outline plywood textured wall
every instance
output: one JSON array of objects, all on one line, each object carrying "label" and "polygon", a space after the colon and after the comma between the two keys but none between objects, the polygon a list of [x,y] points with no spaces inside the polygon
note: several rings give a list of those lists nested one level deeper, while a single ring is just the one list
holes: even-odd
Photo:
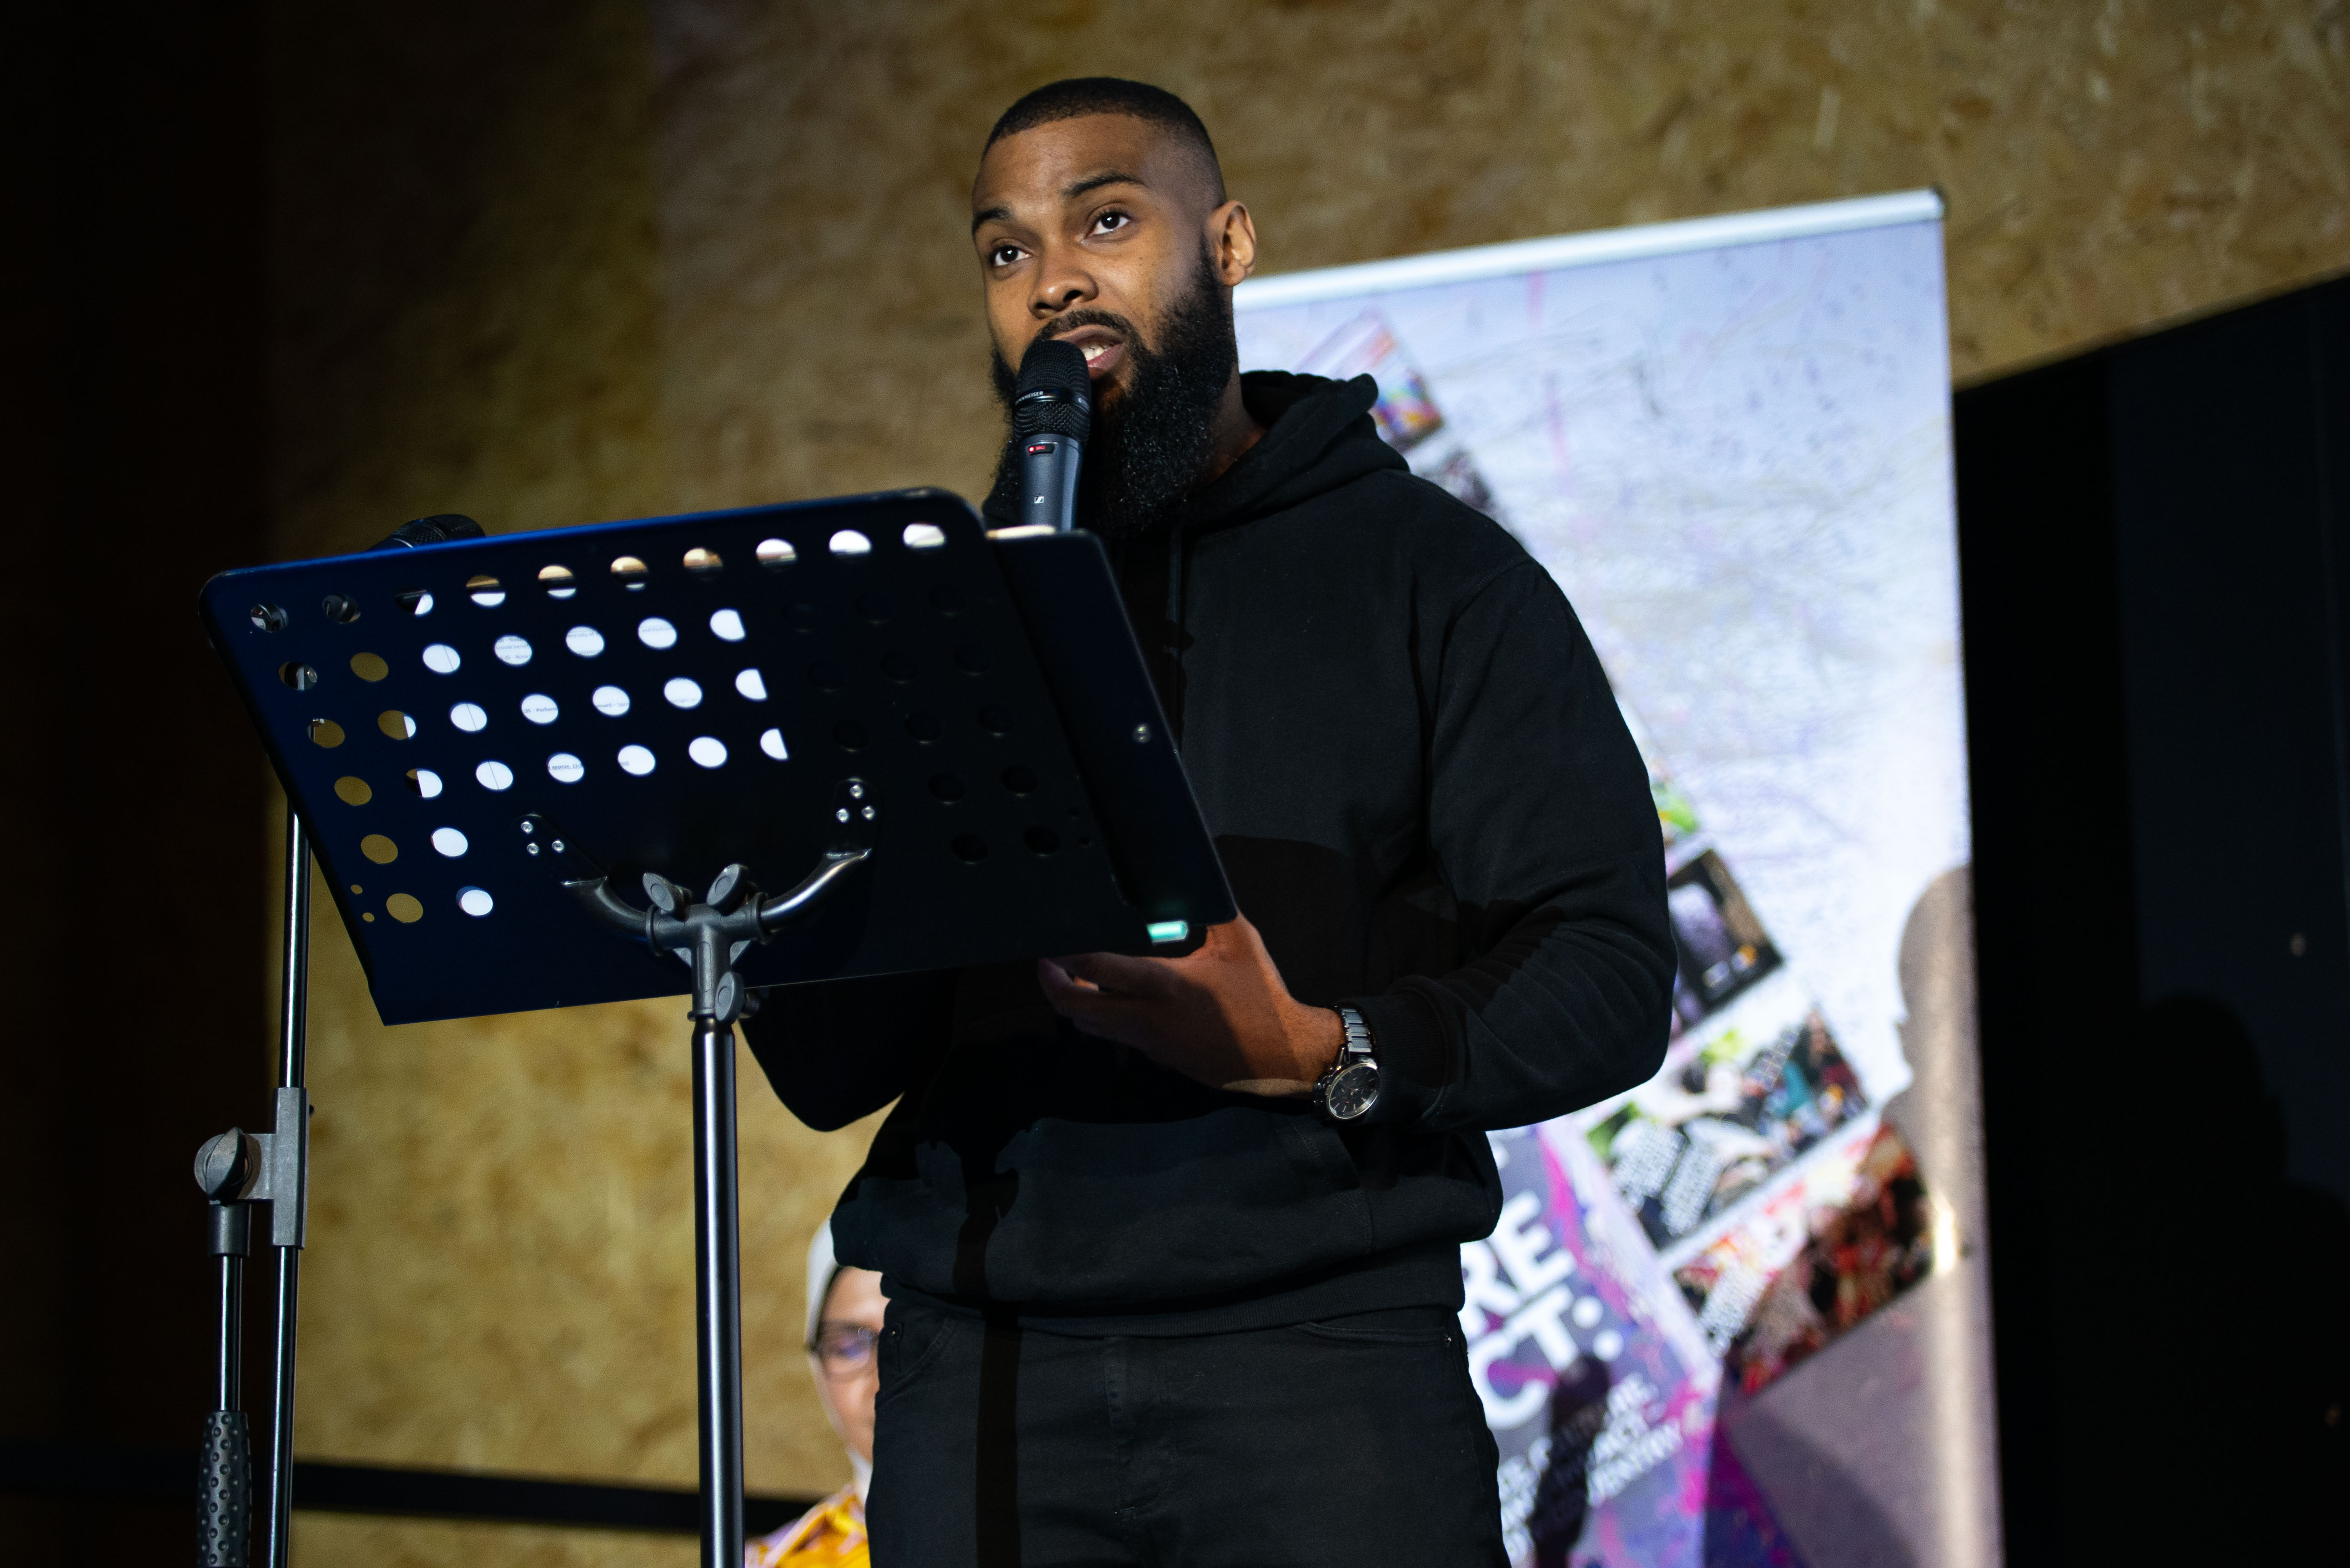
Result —
[{"label": "plywood textured wall", "polygon": [[[1258,223],[1266,271],[1932,184],[1947,195],[1954,368],[1971,379],[2350,265],[2350,16],[2330,0],[2021,5],[1991,0],[1294,4],[882,1],[848,8],[733,0],[529,0],[489,8],[438,4],[277,8],[272,26],[275,526],[282,556],[359,548],[407,516],[454,509],[500,532],[932,482],[976,493],[1000,433],[986,391],[965,196],[976,150],[993,115],[1024,89],[1061,75],[1121,73],[1160,82],[1199,107]],[[681,1002],[386,1030],[376,1023],[348,946],[321,932],[312,1053],[318,1162],[305,1297],[301,1449],[322,1457],[682,1483],[693,1477],[689,1134]],[[846,1477],[798,1355],[800,1249],[859,1157],[869,1126],[820,1137],[789,1121],[747,1064],[743,1132],[752,1485],[813,1493]],[[309,1564],[687,1562],[684,1541],[306,1517],[296,1541]]]}]

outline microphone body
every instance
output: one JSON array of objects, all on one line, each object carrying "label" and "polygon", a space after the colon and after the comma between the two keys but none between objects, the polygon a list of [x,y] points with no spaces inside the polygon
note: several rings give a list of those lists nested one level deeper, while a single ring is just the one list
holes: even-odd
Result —
[{"label": "microphone body", "polygon": [[1090,379],[1081,350],[1063,341],[1039,337],[1024,355],[1013,407],[1014,440],[1017,446],[1021,485],[1016,518],[1020,525],[1041,525],[1055,532],[1071,531],[1084,445],[1090,433]]},{"label": "microphone body", "polygon": [[1067,436],[1043,433],[1021,439],[1022,489],[1018,521],[1021,525],[1041,524],[1059,533],[1073,528],[1075,501],[1082,457],[1082,443]]}]

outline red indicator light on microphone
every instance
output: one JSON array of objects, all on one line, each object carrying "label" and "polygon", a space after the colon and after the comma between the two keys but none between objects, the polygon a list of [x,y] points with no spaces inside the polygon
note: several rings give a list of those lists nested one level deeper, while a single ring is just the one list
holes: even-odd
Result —
[{"label": "red indicator light on microphone", "polygon": [[1048,452],[1053,450],[1051,443],[1037,443],[1029,445],[1026,450],[1027,454],[1034,455]]}]

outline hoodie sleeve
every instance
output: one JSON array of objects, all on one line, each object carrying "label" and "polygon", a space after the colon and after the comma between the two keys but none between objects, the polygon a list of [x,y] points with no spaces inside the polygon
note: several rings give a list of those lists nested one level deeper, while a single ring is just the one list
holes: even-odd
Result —
[{"label": "hoodie sleeve", "polygon": [[1381,1071],[1381,1096],[1370,1118],[1447,1131],[1524,1126],[1565,1113],[1645,1081],[1659,1068],[1667,1041],[1675,954],[1667,911],[1662,838],[1642,763],[1588,639],[1561,591],[1537,563],[1521,557],[1471,594],[1437,639],[1428,677],[1428,835],[1437,877],[1450,894],[1471,961],[1442,976],[1406,976],[1380,995],[1347,999],[1371,1025]]},{"label": "hoodie sleeve", "polygon": [[952,1010],[954,971],[772,987],[766,991],[759,1012],[743,1023],[745,1040],[780,1099],[803,1123],[820,1132],[836,1130],[889,1104],[908,1087],[924,1052],[945,1037]]}]

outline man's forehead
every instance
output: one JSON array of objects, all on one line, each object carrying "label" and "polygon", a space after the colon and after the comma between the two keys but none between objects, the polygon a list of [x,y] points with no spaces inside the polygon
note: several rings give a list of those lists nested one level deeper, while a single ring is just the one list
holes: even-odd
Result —
[{"label": "man's forehead", "polygon": [[1204,182],[1199,156],[1176,134],[1152,122],[1125,114],[1099,113],[1051,121],[1003,137],[984,153],[972,191],[974,213],[1041,202],[1056,204],[1114,174],[1134,180],[1172,199],[1200,194]]}]

